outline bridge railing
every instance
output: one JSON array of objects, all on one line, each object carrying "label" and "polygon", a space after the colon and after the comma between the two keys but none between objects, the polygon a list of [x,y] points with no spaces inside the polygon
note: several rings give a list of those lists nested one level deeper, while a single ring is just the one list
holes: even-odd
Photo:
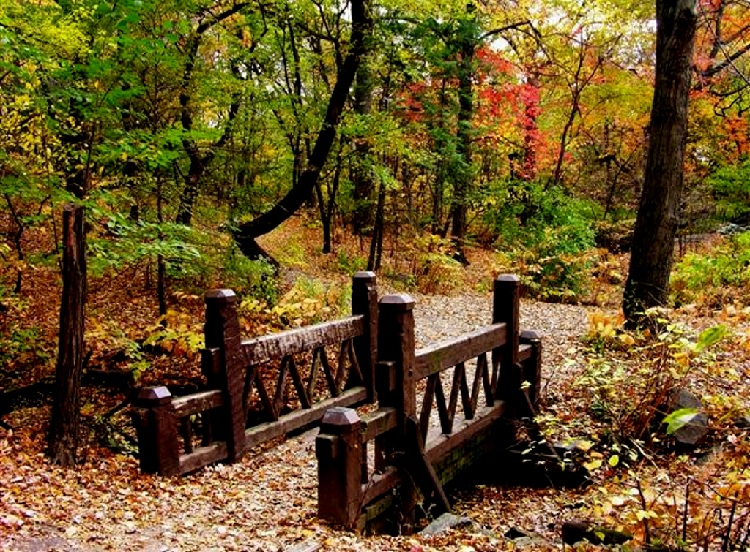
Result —
[{"label": "bridge railing", "polygon": [[378,354],[375,380],[380,409],[362,419],[353,409],[337,408],[329,410],[323,419],[316,445],[319,469],[319,518],[361,531],[388,512],[406,524],[412,519],[420,494],[446,510],[451,508],[442,486],[492,451],[511,444],[507,422],[533,413],[539,392],[541,361],[541,341],[535,332],[519,332],[519,279],[506,274],[495,281],[492,324],[461,336],[417,350],[414,345],[414,301],[407,295],[384,296],[379,303]]},{"label": "bridge railing", "polygon": [[202,370],[207,382],[207,391],[174,398],[166,387],[148,387],[140,390],[134,410],[142,472],[169,475],[184,474],[218,461],[236,462],[249,449],[256,445],[319,421],[330,407],[350,406],[376,401],[374,370],[376,349],[377,299],[374,272],[359,272],[352,279],[352,315],[346,318],[246,340],[241,339],[236,295],[230,290],[211,291],[206,295],[205,348],[202,352]]}]

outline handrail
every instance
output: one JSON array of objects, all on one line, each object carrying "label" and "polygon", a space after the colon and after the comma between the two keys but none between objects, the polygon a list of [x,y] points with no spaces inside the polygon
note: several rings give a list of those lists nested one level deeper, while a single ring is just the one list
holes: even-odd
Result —
[{"label": "handrail", "polygon": [[460,363],[507,344],[507,326],[504,322],[484,327],[451,339],[443,341],[416,351],[415,356],[414,370],[416,379],[423,379],[435,373],[443,371]]}]

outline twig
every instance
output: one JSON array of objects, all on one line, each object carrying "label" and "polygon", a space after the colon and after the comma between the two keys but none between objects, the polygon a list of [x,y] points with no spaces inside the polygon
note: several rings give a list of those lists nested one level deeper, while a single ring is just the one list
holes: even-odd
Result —
[{"label": "twig", "polygon": [[731,529],[734,522],[734,517],[736,512],[738,491],[735,491],[734,496],[732,500],[732,506],[730,512],[729,518],[727,523],[724,535],[722,546],[722,552],[726,552],[729,550],[729,546],[731,539]]},{"label": "twig", "polygon": [[684,508],[683,514],[682,531],[682,542],[687,542],[687,525],[689,505],[690,491],[690,484],[692,481],[691,477],[686,484],[686,490]]},{"label": "twig", "polygon": [[[651,540],[650,531],[648,520],[648,516],[644,516],[643,520],[644,534],[645,543],[647,546],[651,544]],[[645,514],[648,510],[648,506],[644,495],[642,489],[640,480],[636,481],[638,493],[641,500],[641,506]]]}]

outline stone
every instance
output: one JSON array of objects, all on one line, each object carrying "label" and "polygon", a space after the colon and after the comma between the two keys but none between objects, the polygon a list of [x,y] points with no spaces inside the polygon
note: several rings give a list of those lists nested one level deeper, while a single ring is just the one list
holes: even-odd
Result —
[{"label": "stone", "polygon": [[463,529],[478,526],[475,522],[468,517],[455,515],[456,514],[445,513],[440,516],[431,522],[430,524],[420,531],[420,535],[425,536],[434,536],[443,534],[452,529]]},{"label": "stone", "polygon": [[675,431],[673,436],[678,444],[682,445],[695,447],[705,436],[709,432],[708,417],[703,411],[703,405],[699,398],[689,391],[683,388],[672,390],[669,403],[669,413],[682,409],[692,409],[700,411],[692,418],[692,420]]}]

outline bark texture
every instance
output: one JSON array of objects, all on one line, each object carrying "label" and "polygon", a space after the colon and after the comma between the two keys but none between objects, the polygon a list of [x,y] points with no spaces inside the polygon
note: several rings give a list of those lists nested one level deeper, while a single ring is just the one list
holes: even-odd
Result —
[{"label": "bark texture", "polygon": [[84,207],[67,205],[63,213],[63,282],[62,301],[60,309],[60,321],[59,342],[53,405],[50,427],[48,454],[54,462],[64,466],[71,466],[76,464],[79,428],[79,405],[84,342],[84,310],[86,291],[86,269],[84,223]]},{"label": "bark texture", "polygon": [[657,22],[656,81],[650,123],[650,138],[643,190],[637,215],[629,271],[623,298],[623,308],[626,318],[631,324],[639,322],[648,308],[666,305],[668,297],[668,284],[673,259],[674,241],[677,231],[680,200],[683,188],[683,164],[687,131],[687,110],[697,18],[696,0],[656,0]]}]

